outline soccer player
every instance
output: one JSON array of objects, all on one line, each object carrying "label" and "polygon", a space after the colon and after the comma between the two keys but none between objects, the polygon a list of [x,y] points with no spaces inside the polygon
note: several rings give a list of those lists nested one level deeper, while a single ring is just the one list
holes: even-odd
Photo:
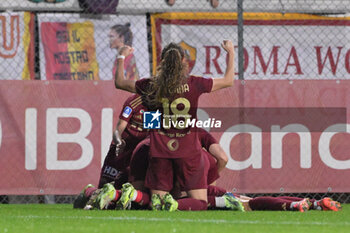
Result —
[{"label": "soccer player", "polygon": [[[101,172],[100,179],[98,187],[102,188],[104,184],[115,181],[115,188],[120,189],[122,184],[128,181],[128,169],[132,153],[137,144],[148,136],[148,129],[143,129],[142,124],[142,118],[143,112],[148,110],[142,105],[142,101],[140,95],[134,94],[126,100],[123,106],[123,109],[119,116],[119,120],[117,124],[117,129],[114,135],[121,135],[121,142],[117,143],[118,139],[116,137],[111,143],[109,151],[105,159]],[[123,150],[120,150],[116,155],[116,150],[119,150],[119,147],[123,147]],[[117,144],[119,144],[117,148]]]},{"label": "soccer player", "polygon": [[342,208],[339,202],[335,201],[328,197],[326,197],[320,200],[304,198],[285,196],[276,197],[264,196],[253,198],[242,196],[242,202],[245,207],[246,211],[253,210],[276,210],[285,211],[287,210],[304,212],[310,210],[336,211],[342,210]]},{"label": "soccer player", "polygon": [[[159,205],[154,205],[155,202],[159,203],[163,201],[164,205],[161,207],[165,210],[172,211],[177,209],[182,210],[203,210],[207,209],[207,181],[201,147],[199,142],[197,133],[195,129],[187,127],[178,129],[173,125],[168,128],[163,126],[158,130],[154,130],[150,131],[150,161],[146,177],[146,186],[151,189],[152,197],[152,207],[159,210]],[[234,79],[234,49],[232,41],[226,39],[222,44],[223,49],[228,53],[227,66],[223,78],[214,79],[210,79],[188,75],[187,67],[187,63],[183,49],[178,45],[174,43],[170,43],[162,50],[161,61],[155,76],[149,79],[143,79],[136,81],[125,79],[123,70],[124,64],[124,59],[134,51],[130,46],[123,46],[119,51],[119,55],[117,59],[117,69],[115,79],[115,84],[116,88],[132,92],[136,92],[144,97],[147,108],[154,110],[160,110],[164,115],[164,120],[171,124],[178,120],[180,115],[189,116],[189,119],[195,119],[196,115],[199,96],[204,93],[212,92],[224,88],[232,86]],[[179,183],[182,190],[187,192],[189,197],[176,201],[173,198],[168,192],[173,188],[173,180],[174,176]],[[173,115],[168,118],[169,113]]]},{"label": "soccer player", "polygon": [[[115,190],[112,185],[108,184],[103,188],[111,192],[105,201],[101,196],[96,197],[97,201],[103,204],[98,208],[102,209],[110,205],[110,201],[120,197],[117,203],[117,209],[129,209],[132,201],[146,209],[149,202],[148,190],[144,188],[144,182],[148,165],[150,140],[147,138],[139,143],[133,152],[133,153],[130,163],[130,170],[129,183],[123,184],[122,193],[120,196],[120,190]],[[205,165],[207,173],[208,184],[211,184],[219,178],[219,173],[226,165],[228,158],[226,154],[216,140],[209,133],[202,129],[198,129],[199,134],[199,139],[204,151],[203,155],[205,160]],[[224,203],[224,207],[230,209],[243,211],[243,207],[234,196],[228,195],[224,189],[211,185],[208,188],[208,199],[210,199],[212,195],[219,195]],[[174,188],[171,192],[175,199],[183,197],[177,188]]]},{"label": "soccer player", "polygon": [[[206,171],[207,169],[207,184],[213,184],[219,177],[219,173],[223,170],[226,165],[228,158],[226,154],[221,147],[217,142],[209,133],[202,129],[198,129],[198,132],[200,143],[204,150],[202,156],[204,156]],[[148,165],[150,140],[147,138],[138,144],[133,153],[130,163],[130,171],[129,182],[133,185],[130,187],[129,185],[127,189],[133,189],[133,187],[137,190],[144,190],[144,182]],[[179,190],[175,188],[171,192],[174,197],[175,194],[176,199],[182,196]],[[124,202],[128,202],[129,200],[128,194],[129,196],[130,191],[123,189],[123,196],[126,196]],[[217,190],[215,186],[209,185],[210,194],[215,193]],[[124,205],[126,206],[129,204],[125,203]]]},{"label": "soccer player", "polygon": [[[119,116],[119,120],[117,124],[116,130],[108,152],[101,170],[98,188],[102,188],[107,183],[114,182],[114,186],[118,189],[121,189],[122,185],[128,181],[129,165],[132,153],[137,144],[148,136],[148,130],[143,129],[142,124],[142,113],[147,110],[142,104],[141,96],[134,94],[127,99],[123,105],[123,109]],[[100,192],[94,193],[97,189],[92,184],[88,184],[74,201],[74,208],[83,208],[93,194],[97,195]]]}]

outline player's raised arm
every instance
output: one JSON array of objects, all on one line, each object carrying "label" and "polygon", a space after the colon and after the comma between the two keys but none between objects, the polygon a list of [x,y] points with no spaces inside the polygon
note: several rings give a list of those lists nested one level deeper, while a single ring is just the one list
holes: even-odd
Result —
[{"label": "player's raised arm", "polygon": [[132,53],[134,49],[132,47],[128,46],[124,46],[119,49],[119,54],[117,58],[117,67],[115,75],[115,86],[117,89],[121,89],[127,91],[135,93],[136,92],[135,85],[135,81],[133,80],[126,80],[124,76],[124,63],[125,57],[126,57]]},{"label": "player's raised arm", "polygon": [[223,78],[219,78],[213,79],[213,84],[211,92],[224,88],[232,86],[234,82],[234,48],[233,44],[231,40],[224,40],[222,44],[221,45],[224,50],[228,53],[228,58],[226,70]]}]

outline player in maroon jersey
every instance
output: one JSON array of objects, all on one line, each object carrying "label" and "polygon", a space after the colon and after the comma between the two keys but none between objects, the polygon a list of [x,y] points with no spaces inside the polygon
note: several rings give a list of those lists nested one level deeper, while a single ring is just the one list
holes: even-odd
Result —
[{"label": "player in maroon jersey", "polygon": [[[264,210],[297,211],[303,212],[309,210],[340,211],[341,207],[340,203],[332,200],[331,198],[327,197],[320,200],[286,196],[277,197],[263,196],[253,198],[241,195],[229,193],[224,189],[213,185],[208,185],[208,206],[211,209],[229,209],[234,210],[238,209],[243,211],[243,206],[236,206],[235,198],[240,199],[246,211],[257,210]],[[149,199],[148,190],[144,189],[144,181],[148,164],[148,157],[150,140],[147,138],[140,142],[133,152],[132,158],[130,164],[130,173],[129,180],[133,185],[127,184],[128,188],[121,194],[121,190],[116,190],[112,200],[118,201],[118,198],[126,195],[127,200],[126,209],[130,208],[132,201],[139,204],[134,207],[140,206],[146,209],[150,201]],[[219,171],[223,169],[227,162],[227,156],[215,139],[210,134],[203,130],[199,129],[199,139],[204,149],[210,152],[205,154],[211,160],[207,177],[209,184],[219,178]],[[107,206],[114,208],[112,202],[104,203],[103,208],[97,207],[103,209]],[[96,190],[90,187],[86,190],[88,194]],[[172,194],[180,197],[176,191],[172,189]]]},{"label": "player in maroon jersey", "polygon": [[[115,190],[110,183],[103,188],[111,193],[107,200],[103,200],[100,196],[95,197],[96,203],[100,204],[99,206],[95,205],[98,209],[105,209],[106,207],[113,206],[113,200],[117,201],[116,208],[119,209],[129,209],[132,201],[139,204],[134,206],[138,206],[143,208],[147,208],[150,201],[149,198],[148,191],[144,186],[144,182],[148,165],[150,142],[149,138],[146,138],[135,147],[130,163],[130,170],[129,183],[123,184],[122,195],[120,190]],[[219,177],[219,173],[225,166],[228,160],[227,156],[221,147],[213,137],[209,133],[202,129],[198,129],[200,142],[204,152],[201,156],[204,156],[206,176],[208,185],[212,183]],[[211,195],[215,195],[218,191],[222,192],[223,189],[210,185],[207,192]],[[177,187],[170,192],[178,198],[182,197]],[[233,201],[227,202],[235,198],[230,196],[224,196],[223,199],[229,204]]]},{"label": "player in maroon jersey", "polygon": [[[207,192],[208,194],[208,203],[210,207],[220,207],[226,209],[245,211],[244,210],[243,206],[235,200],[236,198],[228,193],[225,189],[215,186],[215,181],[219,178],[219,174],[226,166],[228,158],[225,152],[212,135],[203,129],[198,129],[198,132],[200,143],[203,148],[203,155],[205,160],[207,175],[206,173],[208,188]],[[130,173],[129,180],[132,185],[128,184],[127,192],[134,192],[134,190],[144,190],[144,180],[145,180],[148,163],[148,157],[150,141],[148,138],[140,142],[135,149],[130,164]],[[176,184],[175,187],[171,192],[171,193],[175,199],[183,198],[184,194],[180,192]],[[126,198],[126,206],[129,206],[128,199],[129,201],[128,194],[123,191],[122,198]],[[143,200],[142,204],[148,203]]]},{"label": "player in maroon jersey", "polygon": [[[123,185],[123,193],[121,194],[121,190],[116,190],[110,200],[103,202],[100,206],[96,205],[100,204],[98,196],[92,197],[92,199],[96,199],[96,204],[92,204],[91,208],[106,209],[106,207],[110,208],[114,208],[113,200],[118,201],[122,195],[121,199],[128,198],[124,208],[122,205],[116,206],[117,209],[127,209],[131,206],[131,201],[139,204],[134,206],[139,206],[143,208],[147,208],[150,201],[148,191],[144,186],[144,182],[148,165],[150,141],[148,137],[137,145],[133,152],[130,164],[130,169],[129,182],[133,185],[127,184]],[[209,133],[202,129],[198,129],[200,142],[204,151],[203,156],[205,156],[206,165],[208,172],[207,176],[208,184],[211,184],[217,179],[219,178],[219,173],[225,166],[228,160],[227,156],[221,147],[213,137]],[[222,196],[227,191],[212,185],[208,186],[208,195],[218,195]],[[95,188],[91,187],[87,187],[86,193],[90,196],[95,190],[97,195],[101,191]],[[181,197],[181,193],[175,188],[170,192],[178,198]],[[228,195],[224,200],[229,199],[233,199]],[[109,188],[112,185],[108,184]],[[130,188],[125,188],[126,185]],[[85,205],[79,207],[83,208]]]},{"label": "player in maroon jersey", "polygon": [[[202,129],[198,129],[198,132],[200,143],[203,148],[203,152],[202,156],[204,157],[207,182],[209,184],[213,184],[219,177],[219,172],[225,168],[228,158],[226,154],[221,147],[217,142],[209,133]],[[148,191],[144,189],[144,184],[148,163],[149,156],[150,140],[147,138],[138,144],[133,153],[132,158],[130,164],[130,173],[129,180],[132,185],[128,184],[129,188],[127,192],[134,192],[134,190]],[[215,195],[218,191],[222,192],[223,189],[217,187],[213,185],[208,185],[208,195]],[[183,197],[176,184],[171,193],[174,197],[176,199]],[[129,201],[133,201],[128,198],[128,195],[123,189],[122,198],[126,198],[126,206],[129,206]],[[226,199],[233,199],[229,195]],[[143,200],[142,205],[146,204]],[[221,196],[224,194],[220,194]]]},{"label": "player in maroon jersey", "polygon": [[[204,153],[202,154],[205,158],[208,169],[207,180],[207,184],[212,184],[220,177],[219,174],[225,167],[227,163],[228,159],[226,154],[218,143],[213,136],[209,133],[202,129],[198,129],[200,143],[204,150]],[[145,180],[149,157],[150,140],[151,139],[147,138],[139,143],[133,152],[133,154],[130,163],[130,173],[129,180],[136,189],[143,189],[144,180]]]},{"label": "player in maroon jersey", "polygon": [[[171,125],[165,126],[164,123],[160,129],[150,131],[150,156],[151,156],[146,178],[146,186],[151,189],[152,197],[152,205],[154,209],[159,209],[161,201],[163,201],[163,209],[171,211],[178,209],[181,210],[205,210],[207,207],[207,181],[205,175],[205,170],[201,147],[199,142],[197,133],[195,129],[190,127],[176,127],[173,123],[183,121],[181,116],[185,116],[185,120],[196,118],[199,95],[211,92],[233,85],[234,69],[233,63],[234,57],[234,49],[232,41],[226,40],[222,44],[223,49],[228,53],[226,70],[223,78],[215,79],[210,79],[188,75],[187,68],[187,63],[183,49],[177,44],[171,43],[164,48],[161,55],[161,61],[155,76],[150,79],[142,79],[137,81],[125,80],[123,71],[124,63],[123,56],[127,57],[134,50],[128,46],[123,46],[119,52],[120,56],[117,62],[117,69],[115,79],[115,87],[121,89],[131,92],[137,92],[143,97],[148,108],[157,112],[153,116],[152,120],[159,117],[159,110],[163,115],[164,122]],[[179,183],[182,190],[187,192],[189,198],[182,199],[177,202],[168,193],[173,187],[173,180],[174,176]]]},{"label": "player in maroon jersey", "polygon": [[[339,202],[334,201],[330,198],[326,197],[320,200],[286,196],[274,197],[268,196],[264,196],[252,198],[244,195],[234,195],[219,187],[211,185],[212,186],[208,186],[208,205],[215,209],[219,208],[228,209],[235,209],[233,205],[238,203],[233,202],[231,197],[234,196],[240,200],[243,206],[245,211],[258,210],[285,210],[305,212],[310,209],[317,210],[328,210],[337,211],[341,210],[341,206]],[[213,155],[218,154],[226,154],[219,151],[222,149],[215,139],[209,133],[203,132],[203,129],[200,138],[202,146]],[[217,169],[212,169],[216,166],[211,165],[208,174],[208,184],[219,178],[217,171],[223,169],[227,163],[227,159],[225,164],[223,161],[221,166],[217,162]],[[208,159],[213,159],[213,156],[209,156]],[[243,208],[240,205],[239,208]]]},{"label": "player in maroon jersey", "polygon": [[242,202],[245,207],[246,211],[255,210],[266,210],[289,211],[297,211],[304,212],[310,210],[337,211],[340,211],[342,208],[339,202],[335,201],[328,197],[326,197],[320,200],[305,198],[286,196],[275,197],[267,196],[262,196],[260,197],[251,198],[249,197],[242,197]]},{"label": "player in maroon jersey", "polygon": [[[101,188],[103,185],[112,181],[115,181],[115,185],[117,189],[120,189],[122,184],[128,181],[128,169],[131,156],[133,151],[137,144],[145,138],[148,134],[148,130],[143,129],[142,124],[142,115],[146,108],[142,105],[142,101],[140,95],[133,95],[127,99],[123,105],[123,109],[119,116],[119,120],[117,124],[117,131],[120,136],[121,134],[121,139],[125,142],[125,146],[121,152],[116,155],[116,148],[117,150],[116,142],[112,141],[110,147],[109,151],[105,159],[101,172],[100,179],[98,187]],[[119,178],[115,180],[116,176]]]},{"label": "player in maroon jersey", "polygon": [[[129,165],[132,153],[137,144],[148,136],[148,130],[143,129],[142,124],[142,113],[147,110],[142,104],[141,96],[134,94],[127,99],[123,105],[123,109],[120,114],[116,129],[114,133],[114,140],[111,142],[109,150],[101,170],[98,188],[102,188],[107,183],[113,182],[116,189],[121,189],[122,185],[128,181]],[[97,189],[93,185],[88,184],[75,200],[74,204],[75,208],[83,208],[90,197]]]}]

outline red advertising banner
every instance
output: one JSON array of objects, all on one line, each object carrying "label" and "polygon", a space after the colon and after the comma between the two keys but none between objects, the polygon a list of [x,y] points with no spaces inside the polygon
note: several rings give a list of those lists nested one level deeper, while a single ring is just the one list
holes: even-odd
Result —
[{"label": "red advertising banner", "polygon": [[[217,185],[230,190],[241,193],[320,192],[349,192],[350,183],[349,126],[347,119],[349,115],[348,111],[350,82],[325,80],[275,81],[259,81],[235,82],[234,87],[201,96],[199,117],[212,118],[222,121],[221,129],[210,129],[230,158],[227,167],[222,173]],[[97,184],[102,161],[109,147],[112,132],[123,103],[130,94],[115,89],[112,81],[15,81],[0,81],[0,184],[0,195],[13,194],[19,195],[34,194],[76,194],[88,183]]]},{"label": "red advertising banner", "polygon": [[123,103],[129,95],[125,92],[116,90],[112,81],[84,81],[78,82],[62,80],[63,81],[0,81],[1,102],[0,107],[0,167],[0,181],[1,185],[0,194],[75,194],[86,183],[98,183],[101,166],[101,155],[106,155],[112,138],[112,132],[116,124],[116,118],[121,110]]}]

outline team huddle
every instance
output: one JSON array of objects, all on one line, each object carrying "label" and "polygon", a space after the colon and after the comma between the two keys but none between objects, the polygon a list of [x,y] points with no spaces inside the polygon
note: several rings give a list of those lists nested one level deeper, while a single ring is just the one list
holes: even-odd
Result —
[{"label": "team huddle", "polygon": [[194,76],[189,74],[187,57],[182,47],[174,43],[168,44],[162,51],[160,64],[154,77],[137,81],[125,79],[124,74],[124,59],[133,52],[133,48],[126,46],[121,47],[118,52],[115,75],[115,87],[135,94],[127,99],[119,116],[119,121],[101,171],[99,183],[97,188],[90,184],[86,186],[76,199],[74,203],[74,208],[94,209],[146,209],[172,211],[179,210],[193,210],[224,209],[240,211],[257,210],[294,210],[303,212],[311,209],[337,211],[341,209],[340,203],[327,197],[320,200],[294,197],[271,197],[265,196],[254,198],[231,193],[215,185],[215,181],[219,178],[221,171],[225,168],[228,158],[224,151],[212,135],[203,129],[192,127],[183,127],[172,124],[168,127],[160,127],[160,129],[143,129],[143,112],[150,111],[158,111],[169,121],[177,121],[181,119],[196,119],[198,100],[202,93],[209,93],[232,86],[234,81],[234,47],[231,41],[225,39],[221,45],[227,53],[227,66],[223,77],[214,79]]}]

